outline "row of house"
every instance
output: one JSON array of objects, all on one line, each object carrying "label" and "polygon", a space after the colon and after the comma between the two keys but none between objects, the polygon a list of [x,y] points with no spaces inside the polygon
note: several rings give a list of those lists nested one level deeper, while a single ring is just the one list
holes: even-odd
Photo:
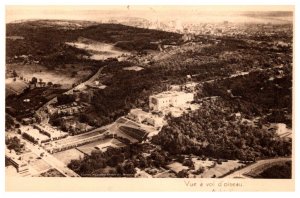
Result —
[{"label": "row of house", "polygon": [[50,126],[45,125],[41,124],[36,124],[32,126],[34,127],[34,128],[39,130],[39,132],[47,136],[52,140],[56,140],[64,138],[68,136],[68,133],[58,130]]},{"label": "row of house", "polygon": [[61,105],[57,107],[53,108],[55,107],[47,106],[48,110],[47,110],[50,115],[56,114],[60,115],[62,114],[67,115],[71,115],[79,113],[85,111],[86,107],[87,106],[82,105],[78,105],[75,101],[74,103],[76,104],[66,105]]},{"label": "row of house", "polygon": [[42,133],[37,129],[33,128],[30,126],[21,126],[19,129],[19,133],[23,135],[22,136],[32,142],[40,144],[43,143],[50,141],[50,138],[44,134]]},{"label": "row of house", "polygon": [[98,134],[93,136],[85,138],[80,138],[76,140],[73,139],[72,141],[68,140],[70,141],[67,140],[64,142],[63,143],[59,142],[51,142],[51,144],[44,147],[48,152],[53,153],[54,153],[70,149],[77,147],[94,142],[100,140],[102,140],[106,137],[102,134]]}]

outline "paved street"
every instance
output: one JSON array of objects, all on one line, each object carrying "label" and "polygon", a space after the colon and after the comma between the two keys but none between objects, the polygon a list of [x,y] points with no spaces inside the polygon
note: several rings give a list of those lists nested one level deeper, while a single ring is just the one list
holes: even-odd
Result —
[{"label": "paved street", "polygon": [[45,162],[51,166],[56,169],[64,175],[64,176],[69,177],[80,177],[79,175],[67,167],[64,163],[60,161],[41,147],[39,145],[35,145],[31,142],[22,137],[23,136],[19,134],[15,134],[15,136],[16,136],[23,141],[26,142],[26,147],[32,151],[32,152],[38,156],[42,156],[41,155],[43,152],[43,157],[42,157]]},{"label": "paved street", "polygon": [[243,168],[223,178],[250,178],[246,176],[243,174],[245,174],[259,167],[259,166],[266,165],[272,163],[284,161],[289,161],[292,159],[290,158],[274,158],[272,159],[260,160],[255,163],[245,167],[246,168]]}]

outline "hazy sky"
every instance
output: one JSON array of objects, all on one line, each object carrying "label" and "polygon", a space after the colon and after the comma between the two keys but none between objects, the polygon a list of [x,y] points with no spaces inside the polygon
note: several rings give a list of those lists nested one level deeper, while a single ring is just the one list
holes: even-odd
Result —
[{"label": "hazy sky", "polygon": [[[164,21],[165,20],[172,20],[172,19],[190,22],[193,21],[201,21],[214,22],[224,20],[239,22],[250,20],[251,19],[240,14],[246,11],[293,11],[293,6],[280,6],[6,6],[6,22],[11,22],[16,20],[31,19],[60,19],[83,20],[97,21],[113,17],[140,17],[148,19]],[[290,17],[291,21],[292,17]]]}]

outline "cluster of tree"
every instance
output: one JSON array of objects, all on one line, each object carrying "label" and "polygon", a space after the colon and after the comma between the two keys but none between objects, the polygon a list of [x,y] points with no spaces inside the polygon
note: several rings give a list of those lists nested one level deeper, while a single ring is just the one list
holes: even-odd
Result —
[{"label": "cluster of tree", "polygon": [[68,94],[62,94],[58,96],[57,97],[57,105],[61,105],[68,104],[74,102],[75,102],[76,97],[74,96],[76,95]]},{"label": "cluster of tree", "polygon": [[150,39],[145,40],[143,39],[138,38],[138,39],[131,41],[126,41],[118,42],[115,46],[125,50],[131,51],[135,51],[152,50],[158,50],[158,45],[156,44],[154,44],[149,41]]},{"label": "cluster of tree", "polygon": [[199,93],[198,97],[218,96],[238,104],[237,110],[251,117],[256,116],[260,116],[270,114],[267,118],[267,121],[272,122],[282,122],[291,127],[292,123],[291,117],[292,111],[292,77],[291,72],[284,74],[278,78],[276,78],[276,70],[270,70],[269,72],[265,71],[261,72],[261,71],[250,72],[249,75],[232,78],[223,79],[210,83],[204,83],[202,91]]},{"label": "cluster of tree", "polygon": [[114,173],[118,176],[133,176],[136,172],[135,168],[137,167],[141,169],[144,169],[148,167],[159,167],[164,166],[171,160],[165,152],[160,150],[154,149],[148,157],[146,157],[142,154],[145,152],[149,153],[149,150],[154,148],[148,144],[132,144],[122,148],[114,148],[110,147],[104,152],[97,150],[93,151],[90,155],[78,160],[72,160],[67,166],[82,176],[88,175],[90,176],[97,173],[97,175],[105,172],[106,166],[111,168],[110,174]]},{"label": "cluster of tree", "polygon": [[[166,90],[169,84],[181,84],[186,82],[186,76],[192,74],[193,81],[205,81],[215,79],[221,79],[215,83],[205,83],[203,91],[198,93],[198,98],[216,95],[226,97],[230,100],[232,100],[228,91],[232,89],[232,94],[237,96],[236,101],[240,106],[235,107],[250,116],[261,115],[262,110],[274,107],[279,103],[281,107],[291,106],[291,96],[289,87],[291,84],[290,75],[282,79],[275,79],[275,81],[267,82],[270,75],[252,73],[247,77],[242,77],[223,80],[224,77],[228,77],[237,71],[250,71],[255,68],[269,68],[270,66],[264,66],[266,62],[270,62],[270,60],[279,60],[278,55],[273,53],[263,54],[260,51],[253,49],[254,44],[250,44],[242,40],[229,38],[222,38],[219,44],[215,45],[201,46],[194,46],[194,49],[184,50],[168,57],[158,61],[154,61],[150,67],[138,72],[130,72],[122,70],[123,67],[133,65],[129,62],[119,62],[116,60],[111,61],[104,70],[105,73],[113,74],[113,78],[102,82],[109,86],[104,90],[97,91],[93,99],[92,103],[97,111],[98,116],[102,117],[100,122],[104,124],[111,122],[121,116],[127,114],[130,108],[141,107],[147,110],[148,104],[148,98],[151,94]],[[275,84],[285,84],[280,88]],[[262,86],[266,86],[263,90],[259,90]],[[239,100],[242,92],[243,98]],[[285,73],[291,73],[291,71],[285,71]],[[251,92],[249,92],[249,84],[250,84]]]},{"label": "cluster of tree", "polygon": [[7,59],[9,62],[20,61],[25,61],[16,59],[14,57],[20,57],[24,55],[28,56],[29,55],[36,60],[45,65],[49,66],[51,68],[60,64],[75,63],[81,61],[83,56],[89,56],[89,53],[84,50],[78,49],[67,45],[64,43],[75,41],[80,37],[83,37],[97,41],[108,43],[116,43],[118,47],[126,50],[135,51],[141,51],[151,49],[157,49],[157,45],[151,43],[159,40],[163,40],[170,43],[176,41],[180,38],[180,34],[166,32],[162,31],[131,27],[118,24],[100,24],[86,27],[79,29],[63,29],[59,27],[43,25],[43,21],[31,21],[27,22],[6,24],[6,36],[14,36],[16,35],[24,37],[24,39],[13,40],[8,38],[6,44]]},{"label": "cluster of tree", "polygon": [[[107,85],[107,88],[94,92],[94,96],[91,102],[100,119],[100,116],[103,124],[104,124],[114,121],[118,118],[128,113],[131,108],[141,107],[144,108],[148,108],[148,100],[149,96],[155,92],[165,91],[167,87],[163,85],[166,83],[162,82],[171,79],[175,80],[180,78],[178,73],[174,72],[168,73],[158,69],[146,68],[138,72],[130,71],[126,71],[121,68],[129,63],[115,62],[110,64],[105,71],[106,72],[113,75],[113,77],[105,80],[103,84]],[[107,123],[103,122],[105,120]]]},{"label": "cluster of tree", "polygon": [[291,161],[290,161],[280,165],[275,165],[268,168],[258,175],[257,174],[256,178],[275,179],[291,179],[292,177],[292,166]]},{"label": "cluster of tree", "polygon": [[5,140],[5,144],[6,144],[8,149],[10,150],[14,150],[15,152],[20,153],[23,149],[24,151],[24,144],[22,144],[19,138],[15,136],[15,137],[10,138],[6,138]]},{"label": "cluster of tree", "polygon": [[11,129],[15,127],[15,122],[14,121],[10,116],[6,115],[5,116],[5,129],[7,130]]},{"label": "cluster of tree", "polygon": [[[227,37],[222,37],[217,44],[207,45],[196,45],[191,48],[183,49],[175,54],[161,60],[153,64],[154,66],[165,67],[170,70],[175,70],[181,72],[185,70],[191,74],[195,74],[195,80],[204,81],[211,79],[216,79],[216,77],[225,77],[238,71],[250,71],[259,68],[265,69],[280,65],[290,65],[292,62],[292,51],[290,50],[279,53],[276,51],[269,49],[272,47],[256,43],[252,43],[243,38],[238,39]],[[264,50],[264,54],[260,52]]]},{"label": "cluster of tree", "polygon": [[[61,94],[67,90],[64,89],[56,88],[40,87],[36,87],[38,88],[30,89],[28,88],[23,91],[20,95],[16,96],[11,95],[6,98],[6,112],[14,117],[20,122],[22,118],[27,117],[32,117],[37,109],[39,108],[48,101],[54,97]],[[30,99],[30,102],[24,102],[25,99]]]},{"label": "cluster of tree", "polygon": [[179,118],[170,118],[168,122],[168,126],[163,127],[162,131],[158,135],[153,137],[153,143],[160,145],[164,150],[168,151],[172,154],[187,154],[204,155],[209,157],[225,159],[237,159],[251,161],[263,157],[286,156],[291,155],[291,141],[283,140],[278,137],[275,133],[264,129],[260,126],[255,126],[243,122],[241,118],[236,117],[234,109],[231,104],[219,98],[214,101],[203,101],[201,108],[189,114],[186,114]]}]

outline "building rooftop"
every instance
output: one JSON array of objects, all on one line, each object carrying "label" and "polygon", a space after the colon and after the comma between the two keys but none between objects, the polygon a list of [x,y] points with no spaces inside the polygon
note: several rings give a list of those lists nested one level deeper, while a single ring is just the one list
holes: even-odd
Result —
[{"label": "building rooftop", "polygon": [[188,93],[181,91],[164,91],[166,92],[158,93],[160,94],[149,96],[151,97],[160,98],[171,97],[175,97],[181,95],[190,94],[192,93]]},{"label": "building rooftop", "polygon": [[149,113],[142,110],[143,109],[136,108],[135,109],[131,109],[130,112],[131,113],[140,115],[144,114],[142,115],[148,115]]},{"label": "building rooftop", "polygon": [[45,135],[40,133],[41,132],[37,129],[31,128],[33,127],[28,126],[26,127],[24,126],[20,128],[21,131],[31,136],[36,139],[43,140],[47,140],[50,138]]}]

